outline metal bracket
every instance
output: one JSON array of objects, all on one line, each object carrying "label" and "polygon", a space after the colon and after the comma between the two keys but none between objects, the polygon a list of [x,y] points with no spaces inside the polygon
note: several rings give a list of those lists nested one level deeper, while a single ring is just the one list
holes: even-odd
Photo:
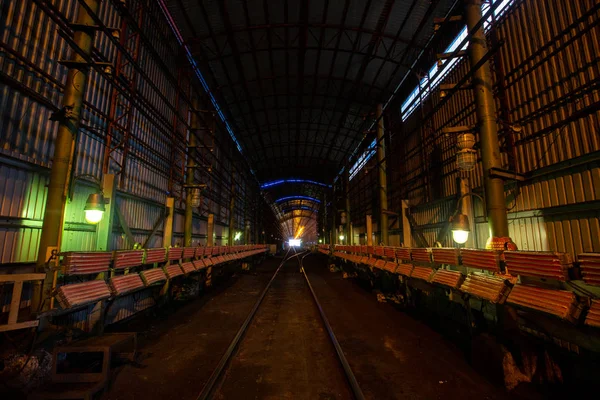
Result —
[{"label": "metal bracket", "polygon": [[61,122],[72,119],[75,119],[73,111],[74,107],[66,105],[57,111],[52,113],[49,119],[51,121],[56,121]]},{"label": "metal bracket", "polygon": [[91,66],[91,65],[95,65],[100,66],[106,68],[111,68],[112,70],[113,64],[109,62],[99,62],[89,63],[85,61],[67,60],[60,60],[59,63],[60,64],[70,69],[78,69],[80,70],[85,69]]},{"label": "metal bracket", "polygon": [[497,168],[490,168],[489,171],[489,177],[494,178],[500,178],[505,180],[524,181],[526,179],[524,175],[515,172]]},{"label": "metal bracket", "polygon": [[459,51],[457,51],[449,53],[439,53],[436,55],[438,66],[439,67],[440,67],[444,64],[442,64],[442,60],[447,59],[451,59],[468,56],[467,55],[467,51],[463,50]]},{"label": "metal bracket", "polygon": [[466,132],[472,132],[476,130],[476,125],[469,125],[467,126],[463,126],[447,127],[442,129],[442,133],[447,134],[459,133]]}]

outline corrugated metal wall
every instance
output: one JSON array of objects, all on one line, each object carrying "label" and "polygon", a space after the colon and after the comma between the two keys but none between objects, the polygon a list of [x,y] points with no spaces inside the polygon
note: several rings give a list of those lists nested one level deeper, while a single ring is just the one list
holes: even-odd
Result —
[{"label": "corrugated metal wall", "polygon": [[[560,0],[517,0],[496,24],[497,39],[505,41],[494,61],[497,94],[503,89],[507,103],[498,101],[499,116],[509,116],[500,127],[504,132],[509,125],[517,125],[523,128],[514,134],[515,148],[514,166],[517,172],[526,175],[527,179],[519,184],[507,184],[506,191],[511,236],[520,249],[566,251],[574,254],[589,251],[600,251],[600,113],[593,110],[600,98],[600,6],[597,0],[566,1]],[[400,199],[409,199],[418,230],[431,246],[437,239],[447,246],[452,244],[448,236],[438,237],[455,208],[458,193],[455,138],[441,133],[442,128],[475,124],[473,96],[468,90],[454,96],[428,120],[421,120],[440,100],[440,90],[436,89],[404,123],[394,125],[390,132],[392,145],[388,154],[390,210],[400,211]],[[483,247],[489,235],[479,200],[474,199],[476,221],[476,246]],[[362,210],[369,208],[369,200],[361,198],[361,204],[353,204],[352,218],[358,232],[364,232]],[[376,187],[376,175],[366,168],[352,182],[353,187]],[[467,72],[467,61],[461,61],[442,83],[456,83]],[[469,173],[472,187],[482,193],[482,171],[479,163],[475,170]],[[512,163],[506,148],[502,162],[507,170]],[[400,237],[392,234],[389,239],[397,244]]]},{"label": "corrugated metal wall", "polygon": [[[0,263],[35,261],[44,209],[47,180],[58,123],[50,120],[51,113],[59,109],[67,70],[59,61],[69,59],[72,52],[63,36],[72,34],[68,24],[76,19],[78,0],[0,0],[0,221]],[[176,164],[180,171],[184,159],[173,162],[171,158],[174,146],[186,150],[183,141],[172,142],[171,135],[176,120],[177,136],[187,137],[188,106],[182,101],[177,102],[177,92],[189,97],[191,85],[171,79],[178,76],[183,61],[176,56],[180,53],[179,45],[164,17],[157,2],[147,0],[127,1],[130,12],[142,10],[141,27],[146,36],[140,47],[138,61],[140,69],[133,89],[144,101],[144,105],[131,107],[130,149],[124,173],[125,177],[117,197],[117,204],[132,231],[135,241],[143,243],[162,213],[169,186],[169,167]],[[109,81],[92,69],[89,76],[80,131],[76,140],[75,175],[87,174],[100,178],[105,155],[112,87]],[[83,220],[83,207],[88,194],[95,189],[81,180],[74,185],[73,197],[67,206],[62,250],[93,250],[96,246],[96,228]],[[214,167],[219,176],[212,181],[210,207],[203,212],[204,216],[211,211],[216,214],[216,234],[218,238],[229,233],[222,227],[228,223],[228,192],[219,193],[223,186],[230,187],[227,179],[235,165],[228,160],[224,160]],[[95,59],[116,64],[117,48],[105,33],[100,32],[94,37]],[[241,176],[239,192],[242,196],[236,200],[236,228],[243,229],[245,204],[244,198],[259,194],[246,176]],[[107,27],[121,27],[121,17],[113,1],[101,1],[99,15]],[[113,249],[127,248],[131,245],[116,222],[110,244]],[[206,229],[205,219],[196,214],[194,221],[194,240],[204,244]],[[233,152],[229,137],[219,138],[214,154],[227,153],[239,158],[239,154]],[[123,163],[123,150],[119,148],[112,153],[115,162],[110,163],[110,172],[119,173],[118,163]],[[179,210],[174,229],[174,242],[182,242],[183,221]],[[162,245],[162,225],[147,245],[153,247]],[[175,195],[181,195],[181,182],[176,181],[172,190]],[[184,206],[184,198],[179,198],[175,205],[180,211]],[[134,70],[131,64],[125,67],[130,72]],[[131,104],[120,104],[124,108]]]}]

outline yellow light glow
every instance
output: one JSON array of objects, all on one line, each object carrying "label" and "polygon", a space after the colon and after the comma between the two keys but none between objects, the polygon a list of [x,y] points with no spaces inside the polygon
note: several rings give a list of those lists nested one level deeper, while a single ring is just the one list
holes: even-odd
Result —
[{"label": "yellow light glow", "polygon": [[454,241],[459,244],[463,244],[467,241],[469,236],[469,232],[464,230],[454,230],[452,231],[453,239]]},{"label": "yellow light glow", "polygon": [[295,236],[294,239],[298,239],[304,229],[303,225],[302,227],[299,227]]},{"label": "yellow light glow", "polygon": [[104,211],[98,210],[85,210],[85,219],[88,223],[95,224],[99,223],[101,220],[103,216]]}]

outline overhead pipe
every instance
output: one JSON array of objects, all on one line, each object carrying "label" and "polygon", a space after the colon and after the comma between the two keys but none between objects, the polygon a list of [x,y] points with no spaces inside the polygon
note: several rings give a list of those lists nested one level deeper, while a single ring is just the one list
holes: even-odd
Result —
[{"label": "overhead pipe", "polygon": [[197,146],[196,135],[200,127],[199,122],[198,114],[199,105],[197,97],[192,98],[192,106],[190,118],[190,124],[189,139],[187,148],[186,185],[185,210],[184,219],[184,247],[190,247],[192,244],[193,218],[193,210],[194,206],[193,201],[193,194],[196,189],[194,186],[194,182],[196,167],[195,155],[197,154]]},{"label": "overhead pipe", "polygon": [[[84,54],[74,51],[70,60],[67,64],[69,68],[60,110],[53,115],[59,122],[57,136],[54,142],[54,151],[46,201],[36,267],[36,272],[45,272],[47,263],[56,252],[60,251],[60,247],[64,218],[64,213],[69,186],[75,148],[76,138],[81,120],[82,106],[88,78],[89,66],[84,57],[89,58],[92,54],[94,34],[94,22],[86,8],[95,14],[99,8],[99,0],[83,0],[79,3],[77,21],[74,27],[74,42]],[[32,299],[32,309],[37,311],[41,307],[43,299],[52,289],[54,279],[54,272],[48,271],[43,286],[36,284]]]}]

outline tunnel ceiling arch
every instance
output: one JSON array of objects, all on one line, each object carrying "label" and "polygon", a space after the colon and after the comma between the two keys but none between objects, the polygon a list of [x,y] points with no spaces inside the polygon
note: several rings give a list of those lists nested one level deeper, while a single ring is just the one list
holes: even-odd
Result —
[{"label": "tunnel ceiling arch", "polygon": [[455,0],[382,0],[288,1],[247,0],[237,1],[163,0],[184,40],[189,47],[219,105],[229,121],[244,153],[261,183],[292,176],[330,183],[362,140],[377,103],[385,103],[427,43],[433,32],[433,18],[446,16]]},{"label": "tunnel ceiling arch", "polygon": [[[203,75],[207,85],[239,143],[241,150],[261,184],[291,178],[316,181],[330,185],[363,140],[374,119],[377,104],[388,102],[424,50],[433,34],[434,18],[445,17],[458,1],[454,0],[355,0],[291,1],[246,0],[228,1],[188,0],[159,0],[165,3],[166,9]],[[264,188],[263,193],[281,220],[290,204],[279,204],[275,201],[283,196],[302,195],[322,199],[330,189],[317,185],[286,185]],[[317,234],[316,230],[306,233],[316,239]]]}]

